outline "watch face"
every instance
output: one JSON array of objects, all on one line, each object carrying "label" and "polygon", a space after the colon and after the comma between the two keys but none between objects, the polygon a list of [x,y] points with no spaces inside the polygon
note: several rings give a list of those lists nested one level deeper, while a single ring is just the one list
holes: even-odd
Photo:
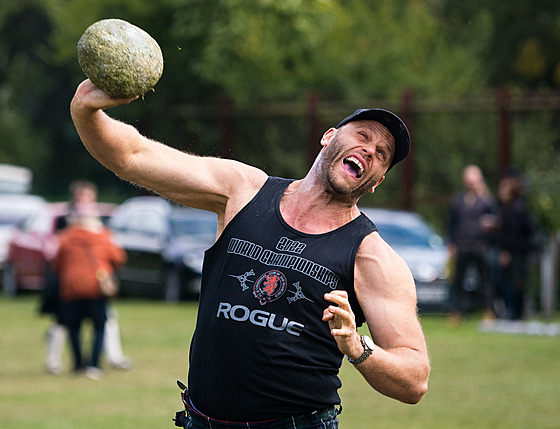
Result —
[{"label": "watch face", "polygon": [[370,337],[366,336],[363,337],[365,345],[370,349],[373,350],[375,346],[374,342],[373,341]]}]

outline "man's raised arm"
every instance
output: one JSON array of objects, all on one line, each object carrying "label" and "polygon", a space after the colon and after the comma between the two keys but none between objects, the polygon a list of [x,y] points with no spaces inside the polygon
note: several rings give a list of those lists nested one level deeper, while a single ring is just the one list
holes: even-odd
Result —
[{"label": "man's raised arm", "polygon": [[266,174],[260,170],[235,161],[200,157],[188,154],[144,137],[132,126],[116,120],[105,113],[104,109],[130,103],[133,99],[117,99],[110,97],[93,85],[88,79],[79,85],[71,104],[71,114],[76,128],[85,147],[98,161],[121,178],[155,191],[164,196],[183,204],[221,214],[225,213],[228,205],[236,209],[250,200],[266,179]]}]

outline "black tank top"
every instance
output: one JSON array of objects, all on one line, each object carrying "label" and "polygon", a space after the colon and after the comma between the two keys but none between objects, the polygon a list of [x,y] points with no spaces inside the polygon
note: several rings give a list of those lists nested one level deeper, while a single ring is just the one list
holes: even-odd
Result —
[{"label": "black tank top", "polygon": [[269,178],[257,195],[229,223],[218,240],[205,254],[202,285],[196,329],[191,343],[189,377],[189,387],[193,405],[201,412],[215,419],[234,421],[256,421],[303,413],[341,403],[337,391],[341,385],[338,375],[343,356],[330,332],[328,323],[322,321],[323,310],[330,304],[323,297],[325,293],[335,289],[347,290],[359,326],[365,320],[356,298],[353,285],[355,256],[364,237],[376,230],[375,225],[363,214],[342,227],[324,234],[304,234],[289,226],[280,215],[279,202],[291,179]]}]

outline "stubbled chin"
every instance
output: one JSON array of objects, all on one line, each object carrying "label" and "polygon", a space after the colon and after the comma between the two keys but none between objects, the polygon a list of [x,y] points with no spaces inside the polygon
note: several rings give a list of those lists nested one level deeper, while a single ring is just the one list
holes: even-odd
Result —
[{"label": "stubbled chin", "polygon": [[362,195],[366,194],[369,188],[367,184],[363,183],[359,183],[357,178],[352,177],[354,183],[340,178],[337,180],[331,176],[327,181],[327,186],[325,186],[325,191],[333,201],[341,202],[347,204],[355,204]]}]

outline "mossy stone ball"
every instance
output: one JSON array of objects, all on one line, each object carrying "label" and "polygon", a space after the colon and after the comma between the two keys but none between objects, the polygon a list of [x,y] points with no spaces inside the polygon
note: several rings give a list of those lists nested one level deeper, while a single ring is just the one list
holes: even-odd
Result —
[{"label": "mossy stone ball", "polygon": [[112,97],[121,98],[131,98],[143,95],[154,88],[163,73],[163,57],[162,52],[158,44],[148,33],[124,20],[116,19],[105,19],[96,22],[86,29],[79,41],[77,47],[79,64],[86,75],[94,85]]}]

